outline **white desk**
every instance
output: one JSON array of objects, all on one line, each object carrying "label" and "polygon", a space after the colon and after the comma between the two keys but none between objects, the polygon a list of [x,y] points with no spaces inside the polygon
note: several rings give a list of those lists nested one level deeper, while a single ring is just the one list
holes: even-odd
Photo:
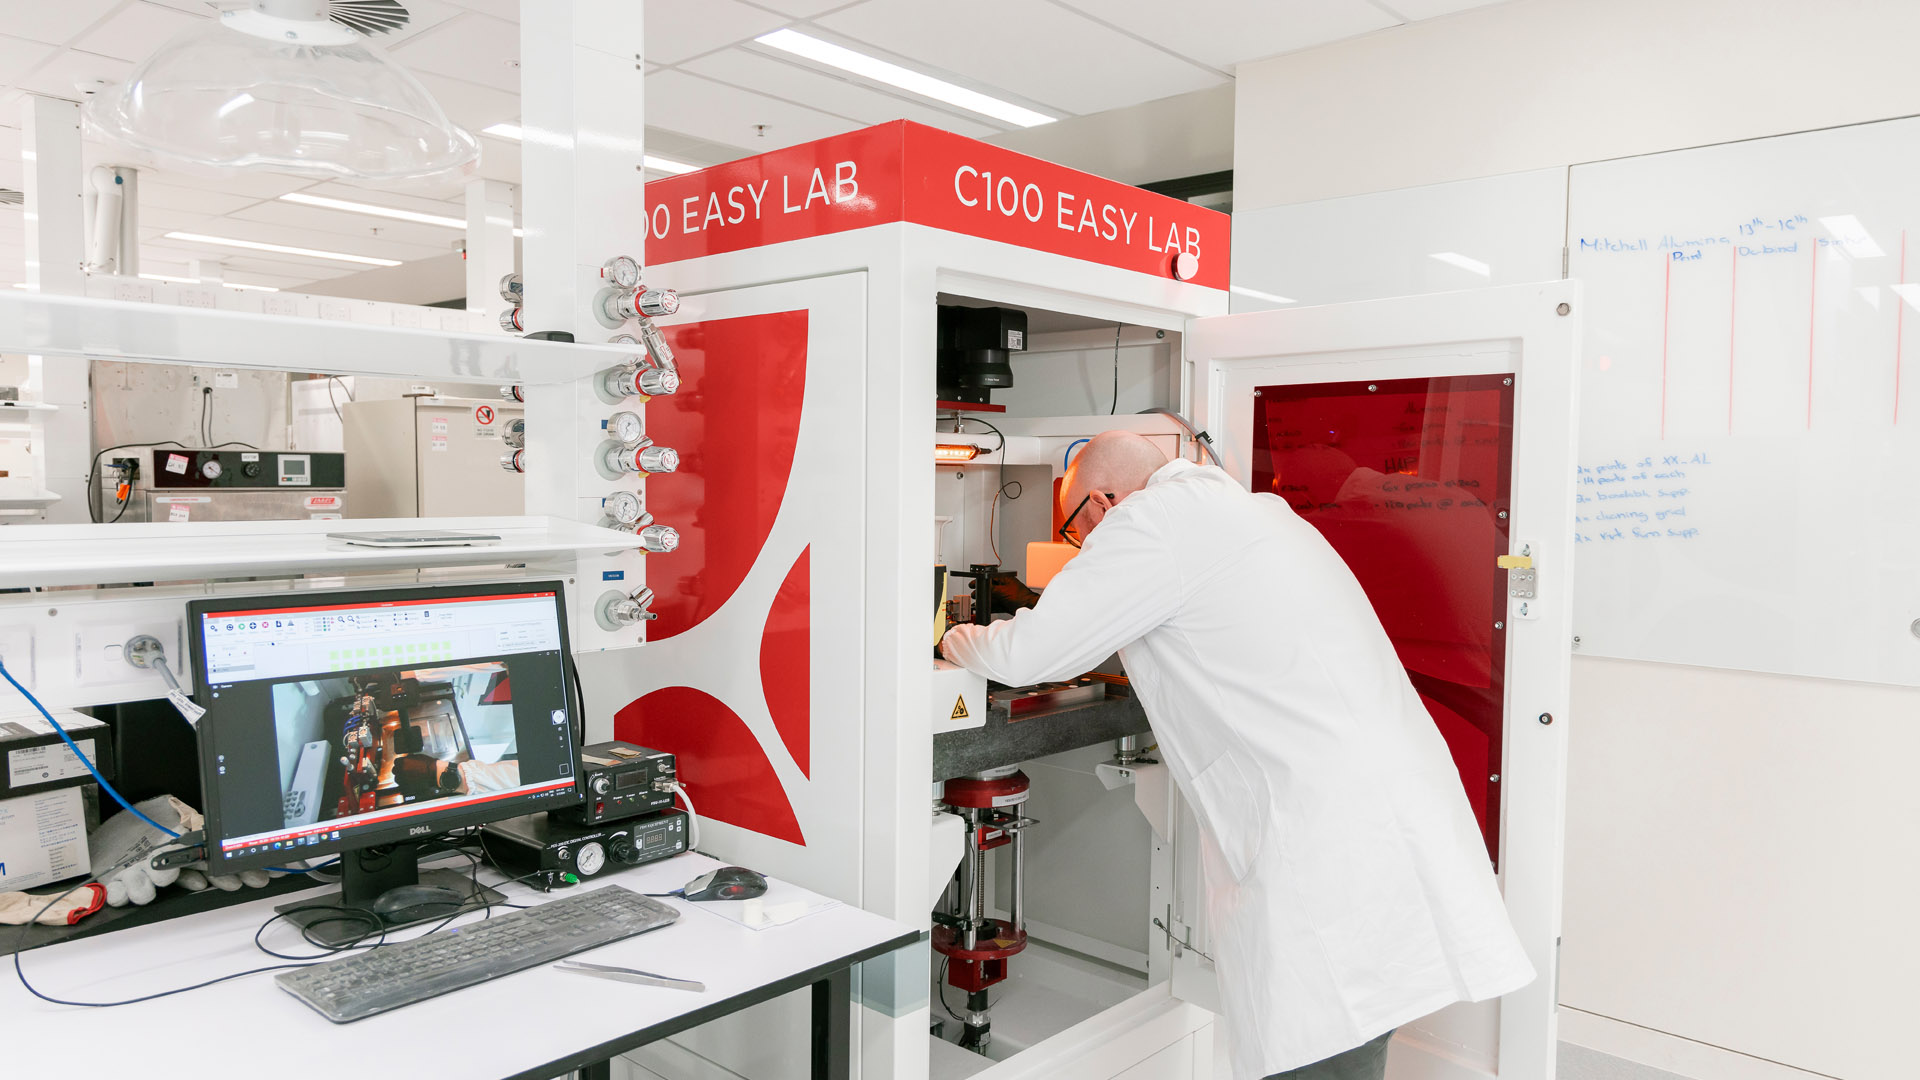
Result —
[{"label": "white desk", "polygon": [[[574,1069],[603,1073],[607,1059],[720,1016],[810,986],[814,992],[814,1076],[848,1077],[852,966],[919,941],[919,930],[842,904],[778,927],[755,930],[715,914],[709,905],[668,899],[683,915],[668,927],[580,954],[581,959],[703,981],[705,993],[639,986],[557,972],[545,965],[350,1024],[334,1025],[276,986],[268,972],[148,1003],[105,1009],[54,1006],[29,995],[14,975],[10,957],[0,958],[0,1038],[8,1077],[55,1077],[69,1074],[78,1063],[122,1059],[145,1080],[206,1080],[210,1077],[272,1075],[278,1080],[337,1080],[343,1072],[375,1068],[380,1075],[545,1080]],[[27,978],[43,993],[72,1000],[119,1000],[278,962],[255,949],[253,935],[284,895],[22,953]],[[719,863],[691,853],[544,895],[521,884],[502,887],[512,903],[536,903],[613,883],[640,892],[669,892]],[[277,951],[308,955],[312,950],[282,920],[262,940]],[[502,875],[483,869],[482,882]],[[477,911],[454,924],[478,921]]]}]

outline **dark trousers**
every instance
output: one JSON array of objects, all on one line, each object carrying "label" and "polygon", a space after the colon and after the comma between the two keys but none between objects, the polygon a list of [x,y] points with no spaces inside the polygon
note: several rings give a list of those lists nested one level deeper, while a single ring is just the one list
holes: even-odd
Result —
[{"label": "dark trousers", "polygon": [[1306,1066],[1274,1075],[1266,1080],[1384,1080],[1389,1045],[1393,1032],[1389,1032],[1356,1048]]}]

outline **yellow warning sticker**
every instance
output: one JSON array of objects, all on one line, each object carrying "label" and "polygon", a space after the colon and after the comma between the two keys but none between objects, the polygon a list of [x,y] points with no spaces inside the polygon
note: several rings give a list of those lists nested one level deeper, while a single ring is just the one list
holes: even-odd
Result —
[{"label": "yellow warning sticker", "polygon": [[970,715],[964,701],[964,695],[957,696],[955,705],[950,715],[950,719],[968,719]]}]

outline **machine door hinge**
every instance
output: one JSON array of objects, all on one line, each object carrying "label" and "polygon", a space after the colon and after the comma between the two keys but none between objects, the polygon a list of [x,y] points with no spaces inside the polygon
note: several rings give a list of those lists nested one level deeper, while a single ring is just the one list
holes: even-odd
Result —
[{"label": "machine door hinge", "polygon": [[1156,916],[1153,920],[1153,925],[1167,935],[1169,947],[1176,959],[1185,951],[1190,951],[1212,963],[1215,958],[1191,945],[1191,928],[1183,925],[1181,929],[1181,938],[1176,941],[1172,928]]}]

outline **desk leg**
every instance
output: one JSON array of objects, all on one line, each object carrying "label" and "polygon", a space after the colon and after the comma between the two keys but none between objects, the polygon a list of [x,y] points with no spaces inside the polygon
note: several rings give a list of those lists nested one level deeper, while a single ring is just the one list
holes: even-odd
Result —
[{"label": "desk leg", "polygon": [[812,986],[812,1080],[846,1080],[851,1077],[851,970],[843,967]]}]

